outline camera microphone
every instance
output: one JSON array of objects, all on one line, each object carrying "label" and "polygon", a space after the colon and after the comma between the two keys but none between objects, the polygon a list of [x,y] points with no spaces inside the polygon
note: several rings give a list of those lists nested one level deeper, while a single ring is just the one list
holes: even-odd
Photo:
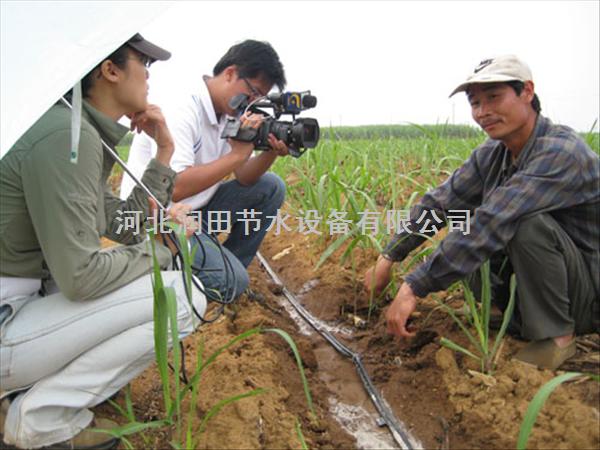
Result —
[{"label": "camera microphone", "polygon": [[268,101],[278,105],[282,104],[283,100],[283,93],[279,92],[274,92],[267,95]]}]

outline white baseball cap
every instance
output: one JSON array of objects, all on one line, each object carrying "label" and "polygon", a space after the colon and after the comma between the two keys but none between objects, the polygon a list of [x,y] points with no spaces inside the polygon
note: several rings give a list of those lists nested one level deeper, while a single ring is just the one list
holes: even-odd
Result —
[{"label": "white baseball cap", "polygon": [[524,82],[532,80],[532,76],[531,71],[528,65],[514,55],[502,55],[490,59],[486,59],[480,62],[471,75],[450,94],[450,97],[459,92],[465,91],[470,84],[477,83],[486,83],[515,81],[515,80]]}]

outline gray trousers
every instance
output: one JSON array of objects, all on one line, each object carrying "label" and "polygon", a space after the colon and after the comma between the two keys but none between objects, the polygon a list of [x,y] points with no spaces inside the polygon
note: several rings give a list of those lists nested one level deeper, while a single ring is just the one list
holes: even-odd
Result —
[{"label": "gray trousers", "polygon": [[[537,340],[571,334],[585,334],[600,331],[600,301],[594,287],[591,274],[579,250],[561,226],[548,214],[538,214],[522,220],[515,235],[504,250],[493,255],[490,259],[492,301],[503,310],[507,307],[510,293],[510,276],[515,273],[517,284],[515,308],[509,330],[529,340]],[[481,287],[479,271],[469,278],[469,284],[475,295],[479,299]]]}]

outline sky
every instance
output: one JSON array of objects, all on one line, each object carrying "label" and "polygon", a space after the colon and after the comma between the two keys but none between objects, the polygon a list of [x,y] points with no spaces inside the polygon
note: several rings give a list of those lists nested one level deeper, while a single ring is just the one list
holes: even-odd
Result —
[{"label": "sky", "polygon": [[174,55],[168,62],[152,65],[150,79],[150,100],[164,105],[179,93],[194,93],[204,74],[211,74],[213,66],[231,45],[249,38],[271,42],[284,64],[289,90],[310,90],[318,99],[317,107],[302,113],[302,117],[315,117],[322,126],[419,123],[442,123],[473,124],[465,94],[448,98],[451,91],[467,77],[481,60],[500,54],[515,54],[529,64],[544,114],[556,122],[568,125],[580,131],[588,131],[599,116],[599,15],[599,1],[563,1],[241,1],[201,1],[177,2],[140,31],[147,38],[171,51]]}]

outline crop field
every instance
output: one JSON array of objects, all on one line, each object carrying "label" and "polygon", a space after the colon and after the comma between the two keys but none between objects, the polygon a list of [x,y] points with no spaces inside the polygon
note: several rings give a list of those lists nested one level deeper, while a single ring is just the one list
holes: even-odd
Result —
[{"label": "crop field", "polygon": [[[599,448],[600,338],[594,334],[579,338],[577,355],[559,371],[538,370],[511,360],[525,342],[508,335],[495,341],[497,331],[478,329],[472,318],[481,312],[479,305],[468,311],[470,293],[459,283],[420,301],[412,321],[419,333],[410,340],[396,340],[387,334],[384,312],[404,276],[433,250],[445,231],[412,252],[404,262],[395,265],[393,283],[380,297],[364,291],[362,284],[364,273],[375,261],[383,245],[410,208],[423,194],[445,180],[486,137],[479,130],[467,126],[433,125],[349,127],[323,129],[319,145],[299,158],[279,158],[271,169],[287,182],[286,202],[260,250],[286,288],[313,317],[345,346],[360,354],[373,383],[417,447],[441,449],[484,448]],[[213,323],[202,325],[182,346],[187,375],[195,374],[186,390],[161,363],[147,370],[112,402],[98,407],[96,411],[119,422],[128,447],[146,448],[401,448],[386,428],[376,426],[378,416],[351,361],[339,354],[294,312],[277,284],[255,260],[250,267],[252,296],[244,295]],[[600,153],[598,132],[583,135],[595,152]],[[168,359],[174,367],[182,362],[178,351]],[[121,173],[117,168],[113,174],[113,186],[118,187]],[[539,390],[549,395],[546,402],[534,397]],[[485,342],[469,338],[484,333]],[[119,150],[126,160],[127,142]],[[528,407],[538,405],[537,417]]]}]

